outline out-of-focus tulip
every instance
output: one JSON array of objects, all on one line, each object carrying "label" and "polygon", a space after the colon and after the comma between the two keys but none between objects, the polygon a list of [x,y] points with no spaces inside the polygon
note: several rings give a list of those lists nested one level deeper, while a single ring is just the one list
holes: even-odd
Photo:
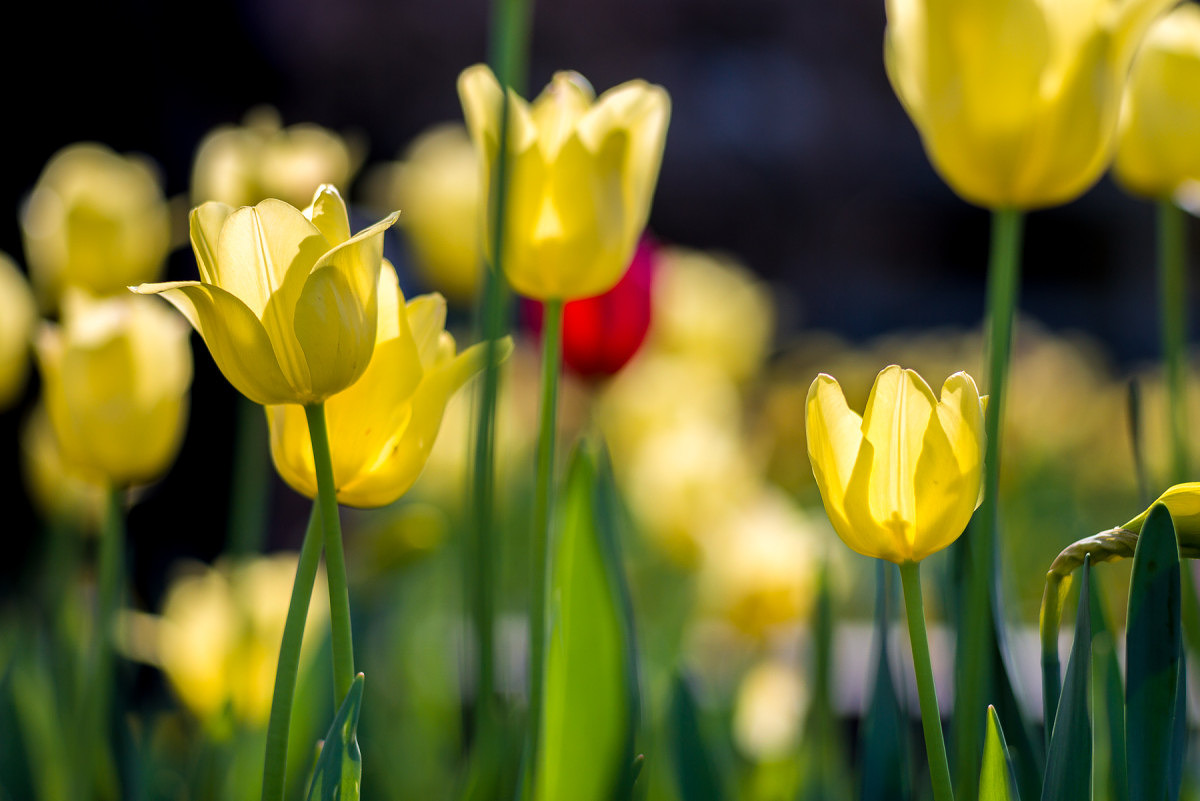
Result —
[{"label": "out-of-focus tulip", "polygon": [[18,399],[25,385],[29,367],[30,350],[37,316],[37,310],[32,291],[22,273],[7,255],[0,253],[0,410],[8,408]]},{"label": "out-of-focus tulip", "polygon": [[[653,273],[655,248],[646,238],[639,243],[628,270],[613,288],[599,296],[568,301],[563,308],[562,356],[564,364],[575,373],[586,378],[611,376],[620,371],[641,348],[651,323]],[[543,305],[535,301],[527,301],[526,307],[533,329],[540,335],[543,321]]]},{"label": "out-of-focus tulip", "polygon": [[243,126],[222,126],[208,134],[198,148],[193,166],[192,183],[193,201],[198,204],[212,200],[236,207],[255,204],[268,198],[278,198],[298,208],[308,202],[316,188],[323,184],[346,186],[355,172],[357,161],[344,139],[326,129],[312,124],[300,124],[282,128],[278,113],[271,107],[258,107],[247,113]]},{"label": "out-of-focus tulip", "polygon": [[763,489],[755,498],[744,504],[733,507],[723,520],[716,521],[706,544],[700,584],[705,604],[744,634],[760,640],[779,626],[796,623],[808,616],[815,592],[816,566],[822,561],[814,556],[823,552],[822,535],[827,535],[827,526],[802,512],[779,490]]},{"label": "out-of-focus tulip", "polygon": [[310,404],[320,402],[355,382],[367,367],[375,341],[377,314],[376,290],[382,265],[383,231],[395,222],[398,212],[352,236],[345,204],[333,186],[321,186],[304,212],[273,198],[236,210],[222,203],[208,202],[191,211],[190,234],[202,280],[139,285],[133,291],[144,294],[161,294],[186,316],[203,338],[219,368],[232,385],[252,401],[262,404]]},{"label": "out-of-focus tulip", "polygon": [[1069,4],[1030,0],[887,0],[886,67],[892,85],[921,135],[928,156],[941,177],[965,200],[991,208],[1037,208],[1068,202],[1089,188],[1105,169],[1111,157],[1122,94],[1130,64],[1148,26],[1175,0],[1083,0]]},{"label": "out-of-focus tulip", "polygon": [[[270,710],[276,666],[298,556],[286,553],[241,562],[218,564],[216,568],[204,568],[175,580],[167,591],[158,632],[157,656],[172,687],[186,706],[217,734],[229,731],[228,712],[236,721],[254,728],[264,726]],[[326,604],[312,603],[309,608],[301,655],[302,663],[310,659],[320,643],[319,631],[329,612]],[[318,574],[313,596],[320,598],[326,593],[324,571]]]},{"label": "out-of-focus tulip", "polygon": [[757,761],[771,761],[788,756],[798,739],[802,721],[809,703],[809,690],[802,682],[800,671],[794,666],[779,660],[768,660],[755,665],[743,678],[738,690],[733,721],[733,735],[740,752]]},{"label": "out-of-focus tulip", "polygon": [[[501,265],[509,282],[520,294],[540,300],[568,300],[600,295],[615,285],[626,269],[647,220],[661,160],[671,103],[665,89],[636,80],[621,85],[596,98],[590,85],[578,73],[560,72],[531,105],[509,91],[509,129],[507,138],[510,169]],[[467,125],[480,153],[485,198],[496,190],[491,184],[500,141],[502,90],[489,68],[478,64],[462,72],[458,85]],[[489,203],[484,204],[484,247],[490,258],[492,239]]]},{"label": "out-of-focus tulip", "polygon": [[43,403],[39,403],[25,422],[21,432],[21,446],[22,468],[25,483],[35,507],[47,520],[66,522],[84,531],[99,531],[108,498],[106,487],[95,476],[66,462]]},{"label": "out-of-focus tulip", "polygon": [[414,268],[428,287],[445,295],[452,304],[470,305],[481,283],[483,254],[480,241],[481,188],[479,180],[479,161],[474,145],[461,124],[444,124],[426,131],[410,144],[401,162],[388,166],[376,191],[387,208],[400,208],[403,212],[400,222],[411,246]]},{"label": "out-of-focus tulip", "polygon": [[824,505],[835,531],[850,548],[865,555],[898,563],[917,561],[948,546],[959,537],[981,499],[982,471],[985,440],[982,403],[973,379],[964,372],[955,373],[944,382],[940,401],[918,374],[893,365],[879,372],[862,416],[849,409],[838,381],[822,373],[811,383],[806,405],[806,430],[809,456]]},{"label": "out-of-focus tulip", "polygon": [[56,309],[65,287],[78,287],[98,296],[122,292],[127,285],[155,279],[159,275],[170,245],[170,217],[156,173],[146,161],[137,157],[124,157],[99,144],[84,143],[70,146],[58,152],[46,165],[23,210],[22,226],[30,274],[43,306]]},{"label": "out-of-focus tulip", "polygon": [[1125,188],[1134,193],[1155,198],[1170,197],[1188,182],[1200,182],[1200,89],[1200,6],[1189,2],[1179,6],[1152,26],[1133,65],[1126,91],[1114,166],[1114,175]]},{"label": "out-of-focus tulip", "polygon": [[46,324],[38,337],[37,352],[49,416],[65,462],[113,486],[150,483],[167,470],[179,449],[185,427],[192,370],[192,356],[186,327],[164,306],[147,298],[120,296],[96,300],[79,293],[70,293],[64,298],[63,327]]},{"label": "out-of-focus tulip", "polygon": [[654,347],[661,351],[686,355],[714,364],[736,380],[746,380],[759,370],[767,356],[773,333],[775,315],[771,297],[764,284],[743,266],[726,257],[678,248],[665,248],[660,255],[653,298],[654,305],[651,337]]},{"label": "out-of-focus tulip", "polygon": [[[403,304],[394,270],[386,262],[379,279],[378,331],[375,351],[365,373],[354,385],[326,400],[325,410],[332,453],[334,482],[340,504],[371,508],[388,504],[404,494],[420,474],[438,433],[446,404],[453,393],[483,367],[486,350],[482,342],[457,355],[453,337],[444,330],[446,306],[439,295],[423,295]],[[291,487],[313,499],[318,493],[307,421],[303,410],[292,404],[270,406],[268,412],[272,455],[278,472]],[[510,342],[504,341],[502,356],[512,349]]]}]

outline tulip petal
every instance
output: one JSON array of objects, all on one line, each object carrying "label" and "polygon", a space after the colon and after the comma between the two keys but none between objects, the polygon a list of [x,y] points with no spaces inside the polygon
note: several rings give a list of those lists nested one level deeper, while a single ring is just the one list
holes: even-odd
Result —
[{"label": "tulip petal", "polygon": [[[306,414],[302,406],[292,403],[267,406],[265,410],[269,426],[269,440],[273,463],[281,478],[295,491],[311,499],[316,499],[318,492],[313,454]],[[335,459],[339,448],[333,448]],[[335,467],[335,485],[338,479]]]},{"label": "tulip petal", "polygon": [[350,226],[345,203],[335,187],[329,184],[322,184],[315,192],[312,203],[303,213],[323,235],[331,247],[340,244],[351,238]]},{"label": "tulip petal", "polygon": [[835,530],[848,545],[858,551],[872,555],[865,544],[855,545],[868,531],[856,531],[849,523],[845,502],[855,463],[864,442],[862,431],[862,418],[848,407],[840,385],[832,376],[820,374],[811,383],[806,402],[806,436],[810,461],[826,510]]},{"label": "tulip petal", "polygon": [[234,209],[224,203],[209,201],[193,209],[189,215],[190,236],[202,283],[217,284],[217,247],[222,226]]},{"label": "tulip petal", "polygon": [[[460,354],[449,364],[426,377],[412,400],[412,417],[402,433],[382,456],[378,463],[362,473],[360,480],[346,486],[340,498],[346,504],[356,506],[381,506],[392,502],[408,490],[420,475],[436,439],[448,400],[467,380],[482,369],[487,352],[486,343],[479,343]],[[500,343],[500,359],[506,358],[512,349],[511,340],[507,338]]]},{"label": "tulip petal", "polygon": [[446,302],[439,293],[431,293],[414,298],[406,305],[406,316],[419,357],[420,364],[427,368],[435,364],[440,334],[444,331],[446,315]]},{"label": "tulip petal", "polygon": [[237,297],[220,287],[196,282],[172,282],[156,284],[143,284],[133,289],[140,294],[160,294],[181,312],[203,338],[221,372],[242,393],[258,404],[295,403],[296,393],[281,371],[265,329],[253,312]]},{"label": "tulip petal", "polygon": [[589,82],[579,72],[563,71],[557,73],[530,107],[531,117],[537,132],[539,146],[544,157],[549,161],[554,160],[563,144],[574,131],[581,118],[587,113],[596,95]]}]

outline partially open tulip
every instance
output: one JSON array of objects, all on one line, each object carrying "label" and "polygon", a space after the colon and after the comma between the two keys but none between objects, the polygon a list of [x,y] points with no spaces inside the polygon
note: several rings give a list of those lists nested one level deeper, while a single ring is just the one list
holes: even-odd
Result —
[{"label": "partially open tulip", "polygon": [[1081,194],[1101,176],[1111,157],[1121,99],[1130,64],[1147,27],[1175,0],[1083,0],[1067,4],[1042,0],[886,0],[887,21],[885,59],[890,82],[920,133],[929,158],[940,175],[962,198],[985,207],[1025,209],[1063,204]]},{"label": "partially open tulip", "polygon": [[[444,330],[446,302],[437,294],[420,296],[404,304],[393,268],[385,262],[380,276],[378,330],[375,352],[365,373],[354,385],[326,400],[325,407],[338,501],[349,506],[372,507],[387,505],[401,496],[420,475],[438,432],[446,404],[457,389],[483,367],[486,350],[480,343],[456,355],[454,338]],[[272,458],[281,476],[293,488],[312,499],[318,495],[310,437],[304,411],[295,405],[272,405],[268,410]],[[507,339],[502,346],[504,354],[512,347]]]},{"label": "partially open tulip", "polygon": [[0,253],[0,411],[14,404],[25,385],[30,359],[30,352],[37,315],[37,309],[31,289],[23,274],[5,254]]},{"label": "partially open tulip", "polygon": [[[510,168],[501,264],[509,283],[522,295],[541,300],[568,300],[599,295],[614,286],[626,269],[647,220],[661,160],[671,104],[664,88],[639,81],[625,83],[596,98],[590,85],[577,73],[561,71],[531,105],[509,90],[509,128],[507,142]],[[499,150],[503,90],[488,67],[478,64],[461,73],[458,85],[467,125],[479,151],[486,196],[484,248],[490,260],[493,237],[489,209],[497,189],[491,184]]]},{"label": "partially open tulip", "polygon": [[185,427],[192,370],[192,356],[186,326],[165,306],[148,298],[120,296],[96,300],[75,292],[65,296],[62,327],[46,324],[38,337],[37,350],[47,409],[65,463],[112,487],[152,482],[167,470],[177,453]]},{"label": "partially open tulip", "polygon": [[248,112],[242,126],[222,126],[210,132],[197,148],[192,174],[192,195],[195,203],[218,201],[236,207],[251,205],[267,198],[278,198],[296,207],[308,202],[316,188],[323,184],[346,186],[355,172],[358,158],[342,137],[318,125],[303,123],[283,128],[277,110],[264,105]]},{"label": "partially open tulip", "polygon": [[36,405],[24,423],[20,434],[21,464],[25,485],[35,509],[48,521],[67,523],[81,531],[95,532],[100,530],[104,516],[108,493],[103,480],[92,472],[82,470],[66,462],[46,410],[45,402]]},{"label": "partially open tulip", "polygon": [[832,377],[821,373],[810,386],[806,406],[806,431],[811,464],[830,522],[845,544],[861,554],[898,563],[915,562],[948,546],[960,536],[981,499],[982,470],[985,445],[983,405],[972,377],[957,372],[945,381],[939,401],[919,374],[893,365],[878,373],[862,417],[848,407],[839,383]]},{"label": "partially open tulip", "polygon": [[1123,186],[1133,193],[1154,198],[1171,197],[1189,182],[1200,182],[1200,17],[1200,5],[1185,2],[1156,23],[1151,29],[1133,65],[1125,97],[1113,174]]},{"label": "partially open tulip", "polygon": [[133,291],[144,294],[159,293],[178,308],[200,333],[222,373],[243,395],[260,404],[311,404],[321,402],[355,382],[367,367],[375,341],[377,310],[376,290],[382,261],[383,231],[397,220],[398,211],[352,237],[345,204],[334,187],[321,186],[304,212],[274,198],[236,210],[222,203],[208,202],[191,211],[190,234],[202,280],[139,285]]},{"label": "partially open tulip", "polygon": [[100,144],[76,144],[59,151],[46,165],[24,208],[21,220],[29,270],[44,307],[56,309],[65,287],[77,287],[97,296],[123,292],[126,285],[156,279],[162,268],[170,245],[170,223],[168,210],[155,170],[142,158],[121,156]]}]

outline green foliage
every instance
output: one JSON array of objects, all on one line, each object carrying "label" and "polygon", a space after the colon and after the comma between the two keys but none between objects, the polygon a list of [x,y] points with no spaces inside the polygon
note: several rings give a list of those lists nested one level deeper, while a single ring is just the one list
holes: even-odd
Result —
[{"label": "green foliage", "polygon": [[888,641],[892,588],[896,567],[881,560],[876,560],[877,589],[874,637],[876,645],[875,674],[869,705],[863,727],[862,753],[861,762],[871,769],[862,771],[858,797],[863,801],[890,801],[911,797],[911,777],[908,763],[907,720],[896,692],[891,674]]},{"label": "green foliage", "polygon": [[1051,736],[1041,795],[1042,801],[1091,801],[1092,732],[1090,712],[1091,636],[1090,609],[1090,556],[1083,566],[1074,639]]},{"label": "green foliage", "polygon": [[1155,504],[1141,530],[1134,556],[1129,598],[1126,645],[1126,721],[1130,796],[1133,801],[1162,801],[1168,797],[1169,769],[1173,754],[1183,755],[1174,721],[1179,707],[1177,701],[1182,660],[1180,564],[1174,525],[1165,505]]},{"label": "green foliage", "polygon": [[349,690],[330,727],[320,751],[307,797],[308,801],[359,801],[362,768],[361,756],[356,736],[363,695],[364,675],[360,672],[354,679]]},{"label": "green foliage", "polygon": [[1011,760],[1001,724],[994,707],[989,705],[987,712],[986,732],[979,787],[979,801],[1019,801],[1020,797],[1013,776]]},{"label": "green foliage", "polygon": [[581,801],[608,801],[617,797],[627,798],[631,787],[634,756],[632,746],[638,706],[631,629],[625,590],[617,553],[611,481],[603,449],[584,444],[576,448],[568,472],[561,511],[560,532],[551,561],[550,601],[552,610],[546,668],[543,732],[535,776],[535,798],[548,800],[569,798]]},{"label": "green foliage", "polygon": [[724,783],[716,762],[706,744],[702,733],[696,704],[685,677],[680,675],[675,678],[670,705],[671,748],[675,773],[681,801],[720,801],[725,798]]}]

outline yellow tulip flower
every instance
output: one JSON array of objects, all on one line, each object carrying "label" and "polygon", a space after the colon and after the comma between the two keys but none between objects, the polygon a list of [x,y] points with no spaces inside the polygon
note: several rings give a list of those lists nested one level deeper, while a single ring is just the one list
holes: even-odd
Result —
[{"label": "yellow tulip flower", "polygon": [[20,435],[21,465],[26,488],[35,508],[48,521],[68,523],[80,531],[97,532],[101,529],[108,497],[108,490],[96,475],[67,463],[57,440],[44,402],[38,402],[24,423]]},{"label": "yellow tulip flower", "polygon": [[[480,343],[455,356],[455,339],[444,330],[446,303],[439,295],[423,295],[404,304],[393,268],[385,261],[379,280],[379,309],[376,348],[364,375],[354,385],[326,400],[325,411],[332,450],[334,482],[339,503],[360,507],[381,507],[399,498],[418,478],[437,436],[446,405],[452,394],[484,365],[485,347]],[[309,431],[304,411],[293,404],[268,406],[271,452],[278,472],[292,488],[314,499],[318,491]],[[506,339],[502,352],[506,355],[512,346]]]},{"label": "yellow tulip flower", "polygon": [[1111,157],[1123,87],[1133,56],[1148,26],[1176,0],[1079,0],[1070,4],[1045,0],[886,0],[885,61],[890,82],[921,135],[928,156],[941,177],[964,199],[986,207],[1027,209],[1066,203],[1088,189],[1104,171]]},{"label": "yellow tulip flower", "polygon": [[983,405],[972,377],[961,371],[946,379],[939,401],[919,374],[893,365],[878,373],[862,416],[849,409],[838,382],[824,373],[811,383],[806,404],[806,430],[810,462],[830,521],[841,539],[854,550],[865,555],[898,563],[916,562],[957,540],[981,500],[983,458],[985,445]]},{"label": "yellow tulip flower", "polygon": [[[661,160],[671,104],[664,88],[639,81],[626,82],[595,99],[591,86],[578,73],[560,72],[531,105],[509,90],[509,177],[502,264],[507,280],[520,294],[542,300],[568,300],[598,295],[612,288],[625,272],[646,222]],[[500,139],[502,90],[490,69],[478,64],[461,73],[458,86],[468,128],[480,153],[485,197],[491,198],[495,190],[491,185]],[[489,203],[484,205],[485,252],[491,260],[492,236]]]},{"label": "yellow tulip flower", "polygon": [[267,198],[277,198],[295,206],[306,203],[316,188],[323,184],[346,186],[356,170],[359,159],[342,137],[320,126],[302,123],[284,128],[277,111],[269,106],[260,106],[247,113],[242,126],[221,126],[207,134],[196,151],[191,183],[194,203],[217,201],[236,207],[251,205]]},{"label": "yellow tulip flower", "polygon": [[[229,712],[235,720],[252,727],[264,727],[269,714],[280,645],[298,558],[296,554],[283,553],[201,569],[178,578],[168,587],[161,618],[156,621],[157,657],[170,684],[188,708],[216,734],[229,734]],[[328,615],[328,605],[313,603],[309,607],[301,656],[310,662],[320,643],[319,631]],[[324,571],[318,574],[314,594],[319,599],[327,591]]]},{"label": "yellow tulip flower", "polygon": [[1126,91],[1114,165],[1114,175],[1125,188],[1134,193],[1155,198],[1169,198],[1188,182],[1200,182],[1200,17],[1200,4],[1186,3],[1179,6],[1152,27],[1134,63]]},{"label": "yellow tulip flower", "polygon": [[37,355],[42,374],[47,410],[65,463],[115,487],[147,483],[159,477],[171,464],[180,446],[186,421],[192,362],[187,329],[165,306],[145,298],[120,296],[97,300],[74,291],[64,297],[63,327],[45,323],[37,339]]},{"label": "yellow tulip flower", "polygon": [[21,221],[30,273],[44,308],[55,309],[65,287],[78,287],[98,296],[122,292],[128,284],[153,280],[160,274],[170,245],[169,213],[155,170],[142,158],[124,157],[99,144],[75,144],[60,151],[47,163],[24,208]]},{"label": "yellow tulip flower", "polygon": [[382,263],[383,231],[395,222],[398,212],[352,236],[345,205],[335,187],[321,186],[304,212],[274,198],[236,210],[222,203],[208,202],[191,211],[189,231],[202,280],[139,285],[132,290],[144,294],[160,294],[178,308],[201,334],[221,372],[244,395],[259,404],[311,404],[321,402],[355,382],[367,367],[376,338],[376,290]]},{"label": "yellow tulip flower", "polygon": [[6,409],[18,400],[27,378],[31,345],[37,316],[37,310],[32,291],[23,274],[6,254],[0,253],[0,410]]},{"label": "yellow tulip flower", "polygon": [[[1200,482],[1187,482],[1170,487],[1151,504],[1151,508],[1156,504],[1163,504],[1170,513],[1180,540],[1200,535]],[[1149,514],[1149,508],[1120,528],[1139,534]]]}]

